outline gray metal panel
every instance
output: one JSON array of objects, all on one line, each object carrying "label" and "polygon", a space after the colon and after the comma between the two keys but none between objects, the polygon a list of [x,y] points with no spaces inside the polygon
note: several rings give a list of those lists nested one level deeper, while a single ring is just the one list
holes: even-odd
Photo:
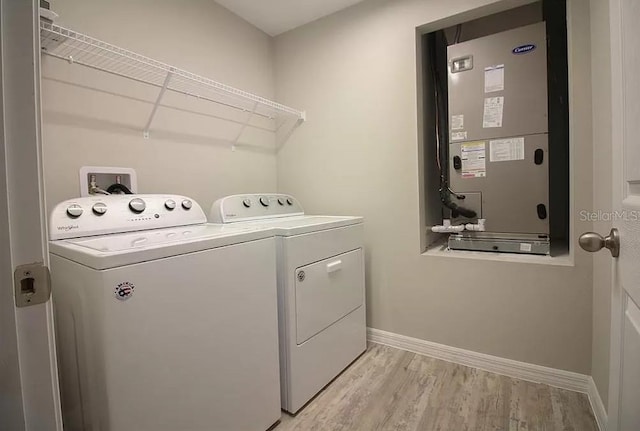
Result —
[{"label": "gray metal panel", "polygon": [[[535,24],[457,44],[448,47],[449,70],[448,78],[449,92],[449,116],[464,115],[464,129],[453,130],[451,118],[449,124],[450,132],[466,132],[466,140],[484,139],[507,136],[526,135],[548,132],[547,111],[547,68],[545,22]],[[504,96],[502,127],[483,128],[484,98]],[[504,90],[485,93],[485,68],[504,64]],[[473,69],[451,73],[451,59],[473,55]],[[513,54],[514,48],[525,45],[535,45],[535,49],[519,54]]]},{"label": "gray metal panel", "polygon": [[[548,134],[524,136],[524,160],[490,161],[490,140],[485,140],[486,177],[462,178],[462,170],[455,170],[453,166],[453,157],[461,155],[461,147],[464,143],[451,144],[449,166],[450,185],[454,192],[462,194],[474,192],[482,192],[482,218],[486,218],[486,230],[492,232],[549,234],[548,216],[543,221],[537,215],[537,204],[543,204],[548,207]],[[533,162],[536,149],[543,149],[543,164],[537,165]]]},{"label": "gray metal panel", "polygon": [[510,253],[531,254],[550,255],[550,244],[548,240],[535,241],[529,240],[513,240],[509,239],[505,240],[496,239],[478,238],[455,235],[450,235],[448,242],[448,248],[455,250],[480,251],[503,252]]}]

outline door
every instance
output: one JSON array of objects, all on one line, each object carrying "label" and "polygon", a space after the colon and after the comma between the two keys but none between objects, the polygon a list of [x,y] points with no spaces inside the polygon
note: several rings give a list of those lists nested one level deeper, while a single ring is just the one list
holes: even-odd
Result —
[{"label": "door", "polygon": [[636,24],[640,14],[640,3],[636,0],[610,0],[610,12],[612,75],[612,112],[613,180],[613,208],[621,215],[615,224],[620,234],[620,255],[614,264],[614,278],[612,294],[612,329],[608,425],[609,431],[640,431],[640,410],[638,404],[640,393],[640,268],[638,261],[640,254],[640,79],[637,71],[640,66],[640,52],[636,43],[640,38],[640,27]]},{"label": "door", "polygon": [[[0,118],[0,278],[0,394],[0,429],[16,431],[45,430],[63,430],[60,411],[52,312],[46,281],[47,249],[42,178],[40,136],[39,39],[37,1],[0,0]],[[17,292],[14,288],[14,277],[19,282]],[[22,265],[35,264],[29,268]]]}]

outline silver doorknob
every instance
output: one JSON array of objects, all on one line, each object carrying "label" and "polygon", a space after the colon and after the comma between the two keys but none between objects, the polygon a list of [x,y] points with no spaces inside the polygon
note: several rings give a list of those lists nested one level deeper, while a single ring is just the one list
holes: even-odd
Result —
[{"label": "silver doorknob", "polygon": [[616,228],[612,228],[609,234],[603,238],[600,234],[593,232],[586,232],[579,236],[579,243],[582,249],[589,252],[595,252],[600,250],[604,247],[610,250],[612,257],[618,257],[620,249],[620,236],[618,231]]}]

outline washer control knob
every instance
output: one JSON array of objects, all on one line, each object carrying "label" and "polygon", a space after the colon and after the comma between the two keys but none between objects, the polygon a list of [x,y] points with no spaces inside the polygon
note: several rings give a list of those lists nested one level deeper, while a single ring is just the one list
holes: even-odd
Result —
[{"label": "washer control knob", "polygon": [[192,202],[193,201],[186,199],[181,202],[181,204],[182,208],[186,210],[190,210],[192,207]]},{"label": "washer control knob", "polygon": [[129,207],[133,212],[137,213],[141,213],[145,210],[146,206],[146,204],[143,199],[137,198],[133,198],[129,203]]},{"label": "washer control knob", "polygon": [[288,205],[293,205],[293,199],[289,197],[288,198],[287,196],[286,201]]},{"label": "washer control knob", "polygon": [[276,199],[278,200],[277,201],[279,205],[283,206],[285,203],[285,202],[284,198],[280,197]]},{"label": "washer control knob", "polygon": [[244,206],[244,207],[249,208],[251,207],[251,200],[249,199],[244,199],[242,202]]},{"label": "washer control knob", "polygon": [[104,215],[107,211],[107,207],[105,203],[99,202],[95,204],[94,204],[92,208],[93,213],[99,216]]},{"label": "washer control knob", "polygon": [[68,207],[66,211],[68,216],[72,218],[76,218],[82,215],[83,211],[82,207],[77,204],[73,204]]},{"label": "washer control knob", "polygon": [[175,209],[176,207],[176,203],[174,200],[170,199],[169,199],[165,201],[164,205],[167,210],[171,211]]},{"label": "washer control knob", "polygon": [[262,206],[267,207],[268,207],[270,203],[269,204],[269,199],[266,197],[260,197],[259,201]]}]

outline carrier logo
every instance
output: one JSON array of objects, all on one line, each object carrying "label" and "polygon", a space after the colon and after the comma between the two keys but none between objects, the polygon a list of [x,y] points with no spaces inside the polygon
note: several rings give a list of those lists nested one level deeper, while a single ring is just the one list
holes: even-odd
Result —
[{"label": "carrier logo", "polygon": [[79,228],[80,227],[76,224],[77,225],[69,225],[57,226],[56,230],[57,229],[59,231],[68,231]]},{"label": "carrier logo", "polygon": [[131,282],[126,281],[118,284],[115,289],[114,293],[116,298],[120,300],[125,300],[130,298],[133,294],[135,287]]},{"label": "carrier logo", "polygon": [[536,49],[536,45],[532,44],[524,44],[526,45],[521,45],[516,47],[512,49],[512,53],[516,55],[526,54]]}]

